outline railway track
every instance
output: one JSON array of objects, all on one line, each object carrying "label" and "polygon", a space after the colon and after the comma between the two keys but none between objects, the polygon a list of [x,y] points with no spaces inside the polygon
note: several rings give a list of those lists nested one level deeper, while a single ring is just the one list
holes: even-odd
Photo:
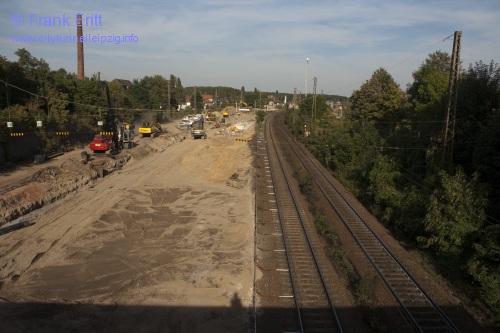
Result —
[{"label": "railway track", "polygon": [[[376,271],[387,286],[401,307],[401,311],[411,326],[418,332],[460,332],[446,315],[430,298],[376,234],[349,203],[326,175],[319,163],[295,143],[288,131],[281,125],[280,136],[292,149],[304,167],[314,178],[316,184],[330,204],[331,208],[338,215]],[[275,121],[275,116],[268,121]]]},{"label": "railway track", "polygon": [[[326,258],[316,250],[321,247],[316,244],[316,239],[309,233],[314,233],[314,228],[308,220],[305,211],[296,197],[297,195],[290,183],[289,172],[278,150],[272,134],[272,129],[267,121],[265,131],[265,137],[257,140],[266,156],[266,173],[269,189],[272,216],[273,220],[277,222],[270,232],[273,237],[281,236],[277,246],[271,251],[281,253],[281,258],[278,262],[279,267],[274,270],[278,280],[285,280],[285,284],[279,283],[276,284],[286,287],[274,295],[277,299],[283,298],[288,300],[288,306],[293,305],[294,311],[287,312],[290,316],[293,312],[294,319],[287,324],[286,330],[296,332],[344,332],[341,325],[332,301],[332,284],[327,275],[323,273],[323,268],[328,264]],[[270,296],[273,291],[257,286],[257,293],[262,297]],[[261,260],[256,265],[262,270],[266,270]],[[260,328],[257,321],[257,332],[266,331]],[[266,144],[262,145],[263,140]]]}]

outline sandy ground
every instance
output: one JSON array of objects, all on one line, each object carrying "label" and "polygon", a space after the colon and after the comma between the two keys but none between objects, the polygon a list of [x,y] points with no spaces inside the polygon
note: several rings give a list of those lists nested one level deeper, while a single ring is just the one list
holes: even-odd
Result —
[{"label": "sandy ground", "polygon": [[[242,114],[239,119],[230,119],[231,124],[244,123],[246,130],[236,141],[233,137],[215,134],[220,130],[210,129],[206,140],[187,139],[169,146],[163,137],[140,140],[138,146],[129,151],[132,157],[122,169],[92,182],[61,200],[28,216],[35,225],[0,236],[0,327],[7,332],[85,332],[89,331],[128,332],[248,332],[252,327],[254,228],[254,198],[252,190],[251,165],[252,158],[249,144],[242,139],[249,139],[253,133],[254,114]],[[172,124],[167,127],[170,133],[177,131]],[[152,154],[140,154],[146,146]],[[226,182],[232,177],[231,187]]]}]

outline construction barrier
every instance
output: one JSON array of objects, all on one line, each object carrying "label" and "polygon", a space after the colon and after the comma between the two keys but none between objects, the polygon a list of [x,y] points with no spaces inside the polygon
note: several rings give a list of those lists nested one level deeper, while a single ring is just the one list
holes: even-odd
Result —
[{"label": "construction barrier", "polygon": [[24,133],[10,133],[10,136],[17,137],[24,136]]},{"label": "construction barrier", "polygon": [[251,140],[247,139],[235,139],[235,141],[249,142]]},{"label": "construction barrier", "polygon": [[114,135],[114,132],[100,132],[100,135]]},{"label": "construction barrier", "polygon": [[56,135],[69,135],[69,132],[55,132]]}]

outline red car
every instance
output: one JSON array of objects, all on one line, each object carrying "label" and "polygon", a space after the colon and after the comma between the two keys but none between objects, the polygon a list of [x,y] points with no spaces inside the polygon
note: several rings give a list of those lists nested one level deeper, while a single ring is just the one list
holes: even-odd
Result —
[{"label": "red car", "polygon": [[109,150],[111,150],[115,148],[115,144],[112,139],[112,136],[106,135],[96,134],[93,140],[89,145],[91,150],[95,153],[104,153]]}]

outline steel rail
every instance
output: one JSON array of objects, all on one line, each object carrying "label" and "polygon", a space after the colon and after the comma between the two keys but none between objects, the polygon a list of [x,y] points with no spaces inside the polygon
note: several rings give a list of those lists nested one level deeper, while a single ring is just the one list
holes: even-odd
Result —
[{"label": "steel rail", "polygon": [[[415,280],[396,257],[358,213],[317,165],[303,150],[299,145],[295,144],[290,134],[281,127],[282,135],[308,172],[314,175],[315,182],[351,234],[374,268],[381,277],[401,306],[406,316],[414,327],[420,332],[451,332],[456,333],[460,332],[442,310],[432,301],[430,297]],[[433,313],[422,311],[426,304]],[[415,300],[418,295],[422,296],[420,300]],[[415,308],[415,301],[419,302]],[[411,296],[409,301],[407,296]],[[337,202],[332,201],[336,198]]]},{"label": "steel rail", "polygon": [[[327,301],[329,310],[334,320],[334,326],[338,332],[343,332],[342,326],[326,286],[326,282],[307,230],[305,218],[301,212],[301,209],[293,189],[290,183],[290,179],[285,170],[284,162],[278,152],[279,152],[272,128],[272,123],[275,116],[268,118],[268,123],[266,127],[266,134],[269,139],[268,144],[268,151],[270,152],[269,161],[271,168],[273,183],[281,182],[286,185],[285,190],[275,190],[279,216],[282,226],[282,231],[290,269],[290,276],[295,295],[301,295],[297,293],[296,281],[293,272],[297,270],[297,265],[293,266],[291,261],[294,261],[293,255],[290,254],[293,250],[287,240],[287,231],[286,223],[289,214],[296,214],[293,220],[298,220],[307,244],[315,268],[321,284],[322,291]],[[300,308],[300,304],[302,300],[297,297],[296,302],[300,317],[301,329],[304,329],[304,325],[303,312]],[[285,202],[287,199],[293,203],[294,213],[285,211],[286,207]],[[303,296],[304,299],[308,296]]]}]

